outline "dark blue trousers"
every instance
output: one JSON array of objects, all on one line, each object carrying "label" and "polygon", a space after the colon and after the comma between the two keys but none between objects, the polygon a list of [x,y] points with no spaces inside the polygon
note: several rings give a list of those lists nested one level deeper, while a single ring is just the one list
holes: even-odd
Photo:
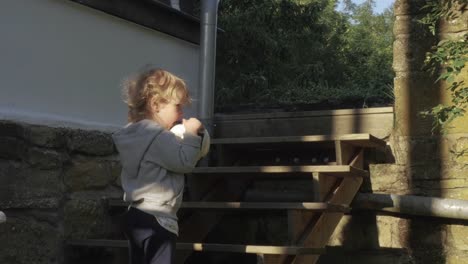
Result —
[{"label": "dark blue trousers", "polygon": [[154,216],[132,207],[131,206],[124,219],[124,232],[129,242],[129,264],[171,264],[175,262],[175,248],[177,236],[173,233],[168,231],[159,224]]}]

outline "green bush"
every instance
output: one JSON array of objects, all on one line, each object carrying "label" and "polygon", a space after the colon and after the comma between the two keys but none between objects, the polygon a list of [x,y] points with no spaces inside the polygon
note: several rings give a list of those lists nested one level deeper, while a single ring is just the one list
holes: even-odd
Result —
[{"label": "green bush", "polygon": [[223,0],[220,5],[219,18],[219,25],[225,32],[218,35],[216,86],[216,107],[218,112],[229,106],[252,104],[257,107],[269,107],[305,104],[318,104],[326,101],[343,102],[350,100],[356,103],[356,107],[375,104],[389,104],[393,101],[388,95],[388,87],[393,81],[393,73],[391,68],[393,13],[389,10],[382,14],[376,15],[372,10],[374,3],[370,0],[358,6],[348,2],[344,13],[336,11],[336,0],[312,0],[304,1],[282,0]]}]

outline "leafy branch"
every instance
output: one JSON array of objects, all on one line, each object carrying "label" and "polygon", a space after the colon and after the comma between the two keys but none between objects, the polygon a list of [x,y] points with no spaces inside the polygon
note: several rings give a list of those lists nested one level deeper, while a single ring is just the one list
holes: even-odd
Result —
[{"label": "leafy branch", "polygon": [[[439,104],[423,114],[434,116],[434,121],[433,130],[439,130],[444,131],[453,120],[464,115],[468,106],[468,88],[463,80],[458,82],[456,77],[466,70],[465,67],[468,61],[468,33],[460,37],[441,41],[426,54],[425,64],[432,74],[438,74],[437,82],[444,81],[447,85],[446,89],[450,91],[452,104],[449,105]],[[431,0],[421,9],[428,10],[427,15],[419,21],[423,24],[427,25],[432,34],[436,36],[439,22],[443,19],[447,21],[459,18],[459,13],[455,11],[457,6],[461,13],[464,8],[465,0]]]}]

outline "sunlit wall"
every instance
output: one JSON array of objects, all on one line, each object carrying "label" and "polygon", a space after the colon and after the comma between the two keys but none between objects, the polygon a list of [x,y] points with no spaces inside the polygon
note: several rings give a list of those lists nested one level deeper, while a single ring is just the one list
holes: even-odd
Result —
[{"label": "sunlit wall", "polygon": [[[0,81],[0,119],[30,119],[34,122],[47,123],[71,123],[80,125],[105,126],[122,126],[126,121],[126,109],[121,99],[120,83],[125,76],[147,64],[152,64],[169,70],[186,80],[193,96],[197,99],[198,81],[198,46],[170,36],[68,1],[48,0],[35,1],[25,0],[3,0],[0,10]],[[196,114],[196,100],[192,107],[186,111],[188,116]]]}]

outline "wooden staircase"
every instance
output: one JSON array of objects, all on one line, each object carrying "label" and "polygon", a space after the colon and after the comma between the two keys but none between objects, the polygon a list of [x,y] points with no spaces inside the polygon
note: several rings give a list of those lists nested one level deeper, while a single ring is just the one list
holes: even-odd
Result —
[{"label": "wooden staircase", "polygon": [[[193,251],[222,252],[235,252],[257,255],[257,263],[279,264],[294,263],[316,263],[321,254],[325,252],[326,245],[343,215],[350,210],[349,206],[360,187],[364,178],[370,176],[364,167],[364,148],[385,148],[385,142],[369,134],[350,134],[346,135],[326,135],[275,137],[230,138],[212,139],[212,154],[215,160],[214,166],[197,167],[188,177],[189,188],[187,198],[182,205],[180,220],[180,241],[193,241],[198,243],[181,242],[177,244],[178,254],[177,263],[184,263]],[[285,245],[263,245],[202,243],[207,235],[220,221],[225,213],[247,211],[287,211],[289,243]],[[272,201],[255,202],[245,201],[246,193],[253,182],[260,179],[305,180],[312,182],[311,201],[281,201],[282,197],[281,193]],[[69,247],[127,247],[126,240],[81,239],[66,241]],[[325,159],[316,159],[307,154],[321,152],[331,154]],[[120,201],[110,200],[108,204],[110,208],[123,207],[127,205]],[[282,157],[274,159],[275,155]]]}]

